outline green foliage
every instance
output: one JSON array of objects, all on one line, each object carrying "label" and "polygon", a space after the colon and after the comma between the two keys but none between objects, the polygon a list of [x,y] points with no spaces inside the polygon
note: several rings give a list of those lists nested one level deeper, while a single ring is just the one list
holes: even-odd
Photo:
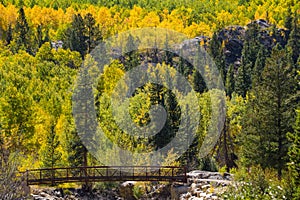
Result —
[{"label": "green foliage", "polygon": [[[254,23],[255,24],[250,24],[247,29],[245,35],[245,41],[243,47],[241,59],[242,63],[241,62],[242,66],[239,67],[237,75],[235,82],[235,92],[244,97],[246,97],[247,92],[251,89],[252,85],[252,81],[253,77],[252,77],[256,61],[260,48],[260,32],[259,27],[258,25]],[[258,61],[257,66],[261,70],[262,66],[258,66],[261,62]],[[263,58],[258,58],[261,59]]]},{"label": "green foliage", "polygon": [[200,160],[199,169],[207,171],[217,172],[218,170],[218,165],[214,158],[208,157],[204,157],[206,158],[203,158]]},{"label": "green foliage", "polygon": [[227,189],[227,191],[222,194],[223,199],[233,200],[260,199],[264,199],[268,200],[275,199],[286,199],[283,183],[277,180],[276,173],[273,171],[268,169],[264,170],[258,166],[254,166],[247,170],[244,168],[238,170],[236,174],[234,174],[235,183]]},{"label": "green foliage", "polygon": [[102,40],[103,37],[101,31],[100,33],[100,29],[99,25],[96,25],[96,22],[92,15],[92,14],[89,13],[84,16],[85,32],[85,33],[87,40],[86,39],[87,47],[87,53],[89,53],[96,47],[100,40]]},{"label": "green foliage", "polygon": [[145,189],[143,185],[139,184],[135,184],[133,188],[133,194],[136,199],[141,199],[141,198],[145,193]]},{"label": "green foliage", "polygon": [[294,191],[293,197],[295,198],[293,199],[298,199],[300,196],[300,184],[299,179],[300,181],[300,175],[299,171],[300,167],[300,112],[298,109],[297,114],[297,115],[294,127],[294,132],[292,133],[288,133],[287,136],[290,142],[291,142],[291,146],[290,146],[288,151],[289,159],[290,162],[288,164],[289,168],[291,171],[292,182],[292,186]]},{"label": "green foliage", "polygon": [[16,50],[25,50],[29,53],[33,53],[31,49],[30,36],[30,29],[26,18],[25,13],[23,8],[20,8],[16,26],[15,29],[15,34],[14,38],[16,38]]},{"label": "green foliage", "polygon": [[296,64],[298,58],[300,54],[300,34],[300,29],[298,19],[299,21],[299,16],[296,14],[294,14],[291,26],[288,43],[287,46],[289,53],[291,56],[294,63]]},{"label": "green foliage", "polygon": [[214,149],[216,153],[215,157],[216,157],[217,162],[220,167],[226,167],[227,172],[228,171],[233,168],[237,168],[237,162],[238,158],[237,156],[240,146],[238,137],[241,133],[241,128],[242,120],[241,116],[245,113],[245,106],[246,104],[243,98],[233,93],[231,98],[228,97],[226,103],[226,115],[223,129],[221,133],[217,144]]},{"label": "green foliage", "polygon": [[286,14],[287,15],[284,21],[284,24],[285,28],[289,29],[290,30],[292,29],[292,25],[293,21],[292,23],[293,19],[292,14],[291,7],[289,6],[287,11]]},{"label": "green foliage", "polygon": [[242,157],[246,163],[251,164],[255,163],[260,165],[264,168],[269,167],[273,167],[278,170],[278,174],[280,177],[282,171],[285,167],[287,160],[287,149],[288,143],[286,137],[286,133],[291,130],[294,113],[295,103],[290,100],[296,90],[296,84],[293,77],[294,73],[292,65],[286,55],[284,49],[280,49],[277,45],[273,50],[270,58],[267,58],[266,65],[262,74],[262,83],[253,88],[253,93],[249,94],[249,100],[245,114],[244,119],[242,135]]},{"label": "green foliage", "polygon": [[64,37],[65,47],[69,48],[70,50],[79,52],[81,54],[82,58],[88,53],[89,53],[96,47],[100,40],[102,40],[102,35],[99,28],[99,25],[96,25],[96,22],[92,15],[92,14],[89,13],[84,16],[84,18],[79,14],[73,15],[73,19],[71,25],[65,32]]},{"label": "green foliage", "polygon": [[[144,62],[161,62],[155,70],[153,66],[148,68],[151,78],[157,79],[159,75],[163,75],[181,85],[180,80],[175,74],[175,69],[186,77],[197,93],[201,116],[195,139],[179,160],[181,165],[185,165],[190,169],[198,168],[215,171],[220,166],[227,166],[226,170],[235,166],[237,151],[240,165],[253,169],[251,173],[242,172],[238,178],[241,182],[227,194],[229,199],[261,199],[284,198],[282,190],[275,186],[283,183],[269,180],[274,172],[264,172],[258,167],[251,168],[254,165],[261,165],[263,169],[275,168],[280,176],[287,163],[294,178],[290,178],[295,200],[299,197],[299,170],[298,117],[294,126],[294,109],[299,106],[299,98],[296,72],[299,68],[299,5],[292,0],[263,1],[251,0],[201,1],[183,0],[167,1],[85,0],[40,1],[2,0],[0,6],[0,32],[1,36],[0,49],[0,140],[1,152],[19,152],[22,156],[20,169],[36,167],[69,166],[78,166],[97,163],[83,146],[76,130],[72,114],[72,87],[83,58],[95,48],[101,40],[128,29],[149,26],[170,28],[186,34],[190,37],[205,35],[212,36],[208,50],[221,74],[227,95],[226,106],[226,121],[220,138],[213,153],[214,158],[206,157],[199,160],[199,150],[208,131],[213,113],[212,107],[220,101],[218,96],[208,91],[202,75],[183,59],[169,52],[162,53],[156,49],[127,52],[138,47],[140,38],[129,37],[122,52],[126,51],[126,55],[105,68],[95,91],[95,105],[99,122],[109,140],[122,148],[136,152],[148,152],[165,146],[176,134],[181,117],[191,113],[186,119],[187,122],[199,112],[195,109],[188,107],[180,108],[180,103],[184,95],[178,91],[174,92],[158,84],[148,84],[136,89],[130,100],[129,107],[119,106],[120,115],[113,116],[110,96],[115,89],[119,92],[128,92],[132,85],[123,84],[117,89],[116,84],[126,72]],[[284,26],[289,29],[281,32],[282,41],[275,41],[279,36],[275,26],[264,30],[253,22],[246,30],[241,59],[241,66],[233,65],[226,66],[224,52],[227,41],[222,41],[217,34],[212,33],[223,26],[237,24],[244,26],[251,20],[260,18],[266,19],[280,27]],[[124,123],[127,111],[136,126],[144,127],[151,123],[150,108],[156,104],[166,107],[168,118],[160,133],[148,138],[141,134],[138,129],[133,129],[133,135],[127,134],[117,125],[116,119]],[[102,155],[106,159],[125,159],[120,152],[108,152]],[[62,40],[66,48],[52,49],[50,41]],[[286,49],[274,48],[271,55],[266,43],[286,45]],[[165,159],[167,162],[178,156],[171,150]],[[139,164],[148,164],[152,158],[142,158],[135,163]],[[194,129],[187,123],[183,130],[188,133]],[[214,72],[207,69],[207,80],[212,81],[211,76]],[[168,49],[171,38],[167,38],[164,48]],[[264,40],[266,35],[272,35],[273,41]],[[136,197],[140,197],[140,190],[136,187]],[[188,96],[187,102],[196,101]],[[206,48],[208,43],[200,43]],[[178,165],[178,161],[170,164]],[[288,131],[288,141],[286,135]]]},{"label": "green foliage", "polygon": [[[1,52],[0,59],[1,94],[0,101],[0,111],[1,139],[7,150],[14,152],[21,152],[25,156],[22,160],[22,169],[42,166],[42,156],[45,152],[45,157],[49,157],[52,153],[45,147],[56,140],[65,138],[64,130],[68,130],[68,122],[62,126],[58,123],[66,113],[71,111],[70,108],[66,109],[70,102],[70,96],[68,92],[73,81],[75,73],[68,66],[56,64],[54,56],[57,52],[52,52],[48,43],[43,46],[44,50],[39,51],[35,58],[22,51],[14,55],[5,51]],[[66,166],[66,161],[65,157],[68,152],[63,150],[64,141],[58,145],[54,145],[55,153],[62,154],[62,164]],[[55,132],[57,139],[52,138],[53,134],[50,130],[50,122],[52,118],[60,119],[51,126],[59,125]]]},{"label": "green foliage", "polygon": [[194,71],[192,75],[192,84],[193,88],[196,92],[201,93],[205,92],[207,89],[206,83],[205,82],[203,78],[199,72],[198,71]]},{"label": "green foliage", "polygon": [[47,168],[59,167],[59,161],[61,161],[61,154],[57,149],[59,145],[58,137],[57,136],[55,132],[55,127],[52,125],[50,128],[50,130],[46,137],[46,141],[45,146],[41,147],[41,155],[42,167]]},{"label": "green foliage", "polygon": [[234,72],[234,66],[232,63],[229,67],[229,69],[227,73],[225,85],[226,95],[230,97],[231,97],[233,92],[235,91],[235,87]]},{"label": "green foliage", "polygon": [[81,15],[79,14],[75,15],[73,15],[73,20],[71,25],[66,31],[64,39],[65,43],[64,45],[68,48],[70,48],[70,50],[79,52],[81,55],[83,59],[87,49],[87,48],[85,32],[85,26],[84,21]]},{"label": "green foliage", "polygon": [[82,143],[80,138],[74,129],[68,136],[68,144],[67,148],[68,152],[68,161],[70,166],[73,167],[84,166],[84,162],[86,158],[84,157],[87,151],[83,144]]},{"label": "green foliage", "polygon": [[265,66],[265,62],[268,55],[268,51],[266,50],[265,46],[261,45],[257,55],[257,59],[256,59],[252,75],[252,82],[253,86],[256,86],[261,83],[262,78],[261,77],[263,70]]},{"label": "green foliage", "polygon": [[214,34],[209,44],[210,44],[209,48],[209,52],[213,59],[214,59],[217,69],[218,69],[223,81],[223,84],[225,84],[226,76],[226,72],[225,57],[223,53],[223,49],[222,44],[220,39],[218,38],[217,33],[214,33]]},{"label": "green foliage", "polygon": [[251,85],[251,74],[250,70],[251,64],[245,65],[244,64],[238,68],[238,70],[237,75],[235,80],[235,84],[234,89],[235,87],[235,92],[243,97],[246,97],[247,91],[250,89]]}]

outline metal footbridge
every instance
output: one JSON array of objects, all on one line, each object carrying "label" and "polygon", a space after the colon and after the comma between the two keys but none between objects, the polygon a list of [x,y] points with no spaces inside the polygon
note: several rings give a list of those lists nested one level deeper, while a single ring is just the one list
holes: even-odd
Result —
[{"label": "metal footbridge", "polygon": [[187,182],[187,176],[185,167],[163,166],[89,166],[87,167],[71,167],[53,168],[37,169],[27,170],[24,174],[26,179],[27,185],[55,185],[65,183],[79,183],[98,182],[129,181],[156,181],[179,182]]}]

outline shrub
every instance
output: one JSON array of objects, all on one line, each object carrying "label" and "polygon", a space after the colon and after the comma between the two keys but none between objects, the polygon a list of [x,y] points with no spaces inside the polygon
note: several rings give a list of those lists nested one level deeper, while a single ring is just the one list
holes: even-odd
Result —
[{"label": "shrub", "polygon": [[17,161],[17,159],[18,161],[17,154],[11,154],[8,156],[8,160],[5,160],[1,153],[0,158],[0,199],[3,200],[8,200],[12,199],[16,200],[21,199],[28,199],[29,197],[29,188],[27,188],[26,184],[25,177],[18,176],[17,172],[18,170],[17,169],[19,165]]},{"label": "shrub", "polygon": [[264,170],[260,167],[252,167],[248,173],[244,168],[237,171],[237,172],[234,176],[235,181],[222,195],[224,199],[236,200],[237,199],[264,199],[268,200],[283,199],[287,199],[285,192],[283,188],[283,182],[278,180],[276,172],[272,170],[268,169]]}]

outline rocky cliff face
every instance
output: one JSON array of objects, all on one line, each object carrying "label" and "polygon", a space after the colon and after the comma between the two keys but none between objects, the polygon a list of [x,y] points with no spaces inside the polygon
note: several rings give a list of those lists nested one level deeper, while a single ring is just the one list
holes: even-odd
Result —
[{"label": "rocky cliff face", "polygon": [[241,63],[242,50],[244,45],[244,42],[249,39],[246,34],[246,31],[252,26],[256,25],[259,30],[258,35],[260,44],[266,47],[270,51],[278,43],[284,47],[287,43],[288,36],[289,34],[289,30],[279,29],[274,27],[274,25],[269,23],[264,20],[261,19],[250,22],[246,27],[240,26],[230,26],[219,31],[218,36],[219,41],[223,44],[223,52],[225,56],[226,65],[234,64],[238,67]]}]

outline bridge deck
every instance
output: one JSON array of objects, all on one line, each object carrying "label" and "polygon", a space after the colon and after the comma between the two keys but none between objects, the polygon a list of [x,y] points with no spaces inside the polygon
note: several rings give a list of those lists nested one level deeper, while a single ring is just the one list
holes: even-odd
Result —
[{"label": "bridge deck", "polygon": [[49,184],[54,185],[64,183],[79,182],[93,182],[116,181],[159,181],[182,182],[187,182],[186,169],[182,167],[163,166],[165,167],[153,166],[90,166],[88,167],[79,167],[57,168],[38,169],[28,170],[25,172],[27,183],[28,185],[32,185]]}]

